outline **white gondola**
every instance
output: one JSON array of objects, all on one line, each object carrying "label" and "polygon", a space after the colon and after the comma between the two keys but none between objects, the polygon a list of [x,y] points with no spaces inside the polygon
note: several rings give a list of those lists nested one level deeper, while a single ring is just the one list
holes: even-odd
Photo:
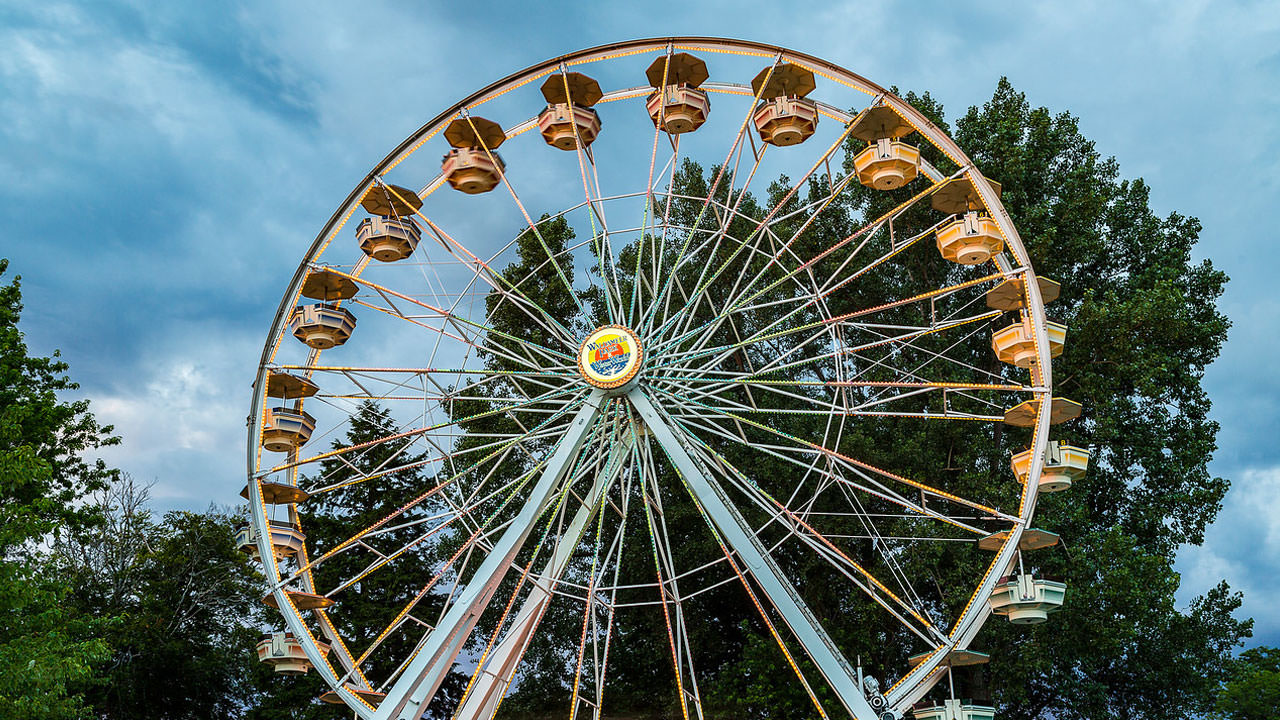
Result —
[{"label": "white gondola", "polygon": [[283,407],[272,407],[264,411],[264,422],[261,435],[263,449],[273,452],[292,452],[307,442],[315,430],[316,422],[312,416],[304,411]]},{"label": "white gondola", "polygon": [[1027,572],[1007,578],[996,586],[988,602],[994,614],[1005,616],[1012,624],[1036,624],[1044,622],[1049,614],[1058,610],[1063,604],[1066,588],[1065,583],[1036,578]]},{"label": "white gondola", "polygon": [[290,316],[288,329],[298,340],[315,349],[328,349],[344,344],[350,337],[356,325],[356,320],[353,314],[346,309],[330,303],[298,305]]},{"label": "white gondola", "polygon": [[915,706],[912,710],[912,714],[915,720],[994,720],[995,712],[993,707],[975,704],[958,699],[946,699],[941,706],[930,703],[922,703]]},{"label": "white gondola", "polygon": [[811,70],[793,63],[784,63],[778,66],[763,68],[752,82],[752,89],[762,101],[753,111],[753,121],[762,142],[780,147],[799,144],[814,134],[819,116],[816,103],[805,96],[816,88],[815,76]]},{"label": "white gondola", "polygon": [[691,132],[699,128],[706,122],[710,108],[710,101],[706,92],[698,88],[685,85],[669,85],[660,90],[655,90],[646,100],[646,108],[655,125],[673,135]]},{"label": "white gondola", "polygon": [[753,121],[763,142],[781,147],[799,144],[814,134],[819,117],[816,104],[810,100],[798,97],[779,97],[761,103],[753,112]]},{"label": "white gondola", "polygon": [[920,163],[920,152],[918,147],[902,142],[902,138],[915,132],[915,128],[890,106],[878,105],[861,112],[848,130],[850,137],[866,141],[868,145],[854,157],[854,168],[860,183],[868,187],[879,190],[893,190],[908,184],[918,176]]},{"label": "white gondola", "polygon": [[918,175],[920,160],[920,152],[918,148],[901,141],[889,138],[882,138],[864,148],[853,160],[859,183],[878,190],[892,190],[903,186],[915,179]]},{"label": "white gondola", "polygon": [[[1037,356],[1035,344],[1035,337],[1029,316],[1023,312],[1020,320],[994,332],[992,338],[992,348],[1000,361],[1023,368],[1029,368]],[[1058,357],[1063,353],[1067,328],[1064,324],[1046,321],[1045,326],[1049,346],[1050,357]]]},{"label": "white gondola", "polygon": [[403,218],[383,217],[379,216],[364,218],[357,228],[356,235],[360,249],[368,256],[382,262],[393,262],[410,257],[420,241],[422,231],[413,220],[407,217]]},{"label": "white gondola", "polygon": [[506,166],[497,149],[507,138],[499,123],[483,118],[473,116],[454,119],[445,129],[443,135],[453,148],[443,157],[441,172],[452,188],[467,194],[478,194],[491,191],[501,182]]},{"label": "white gondola", "polygon": [[996,223],[991,217],[971,211],[965,213],[962,217],[944,225],[936,231],[937,246],[944,259],[964,265],[975,265],[986,261],[1004,249],[1004,238]]},{"label": "white gondola", "polygon": [[[312,666],[301,645],[291,632],[275,632],[263,636],[257,646],[259,661],[272,665],[277,673],[287,675],[301,675],[307,673]],[[316,639],[315,644],[322,654],[327,654],[330,646]]]},{"label": "white gondola", "polygon": [[[1047,454],[1038,485],[1041,492],[1056,492],[1068,489],[1071,485],[1084,477],[1087,471],[1090,455],[1090,450],[1069,445],[1061,441],[1048,443]],[[1013,471],[1020,481],[1025,483],[1031,464],[1031,450],[1025,450],[1012,456],[1011,465]]]},{"label": "white gondola", "polygon": [[686,52],[655,58],[646,71],[646,77],[654,90],[646,99],[646,109],[655,126],[673,135],[691,132],[699,128],[706,122],[710,109],[710,101],[706,92],[698,87],[708,79],[707,67],[702,60]]},{"label": "white gondola", "polygon": [[568,151],[589,147],[601,131],[601,121],[598,113],[592,107],[604,96],[597,81],[579,72],[553,74],[546,79],[541,87],[541,91],[548,104],[538,117],[538,127],[545,142],[554,147]]},{"label": "white gondola", "polygon": [[539,130],[547,144],[568,151],[576,150],[580,142],[584,149],[594,141],[601,129],[601,121],[597,112],[592,108],[560,103],[547,106],[538,116]]},{"label": "white gondola", "polygon": [[[946,669],[951,696],[940,705],[935,701],[926,701],[916,704],[911,711],[915,719],[925,718],[932,720],[991,720],[994,716],[994,708],[969,700],[956,699],[954,682],[952,674],[956,668],[967,668],[975,671],[977,666],[987,664],[991,658],[987,654],[966,649],[953,650],[941,658],[939,665]],[[913,667],[934,655],[932,651],[909,657],[909,662]]]},{"label": "white gondola", "polygon": [[478,194],[490,191],[498,185],[506,166],[500,155],[495,151],[476,148],[455,148],[443,157],[442,172],[451,187],[467,194]]},{"label": "white gondola", "polygon": [[[274,558],[278,561],[295,556],[302,550],[305,542],[305,535],[295,524],[285,521],[271,520],[270,525],[272,550]],[[261,561],[257,541],[257,535],[252,525],[248,523],[243,523],[237,526],[236,541],[238,548],[256,561]]]}]

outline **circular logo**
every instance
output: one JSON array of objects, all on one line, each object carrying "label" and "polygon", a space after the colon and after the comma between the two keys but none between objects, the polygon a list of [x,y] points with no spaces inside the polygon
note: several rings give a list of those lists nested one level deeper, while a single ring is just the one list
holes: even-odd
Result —
[{"label": "circular logo", "polygon": [[636,336],[631,330],[619,325],[611,325],[599,328],[588,336],[579,351],[578,364],[580,372],[589,383],[603,389],[618,388],[631,381],[638,373],[643,355],[641,344]]}]

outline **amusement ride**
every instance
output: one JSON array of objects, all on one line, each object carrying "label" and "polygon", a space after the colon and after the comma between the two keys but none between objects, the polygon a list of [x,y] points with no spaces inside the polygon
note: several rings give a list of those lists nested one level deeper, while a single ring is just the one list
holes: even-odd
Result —
[{"label": "amusement ride", "polygon": [[[1066,490],[1084,475],[1090,455],[1059,438],[1057,425],[1080,415],[1081,405],[1053,395],[1051,361],[1064,347],[1066,328],[1045,317],[1059,285],[1037,275],[1000,192],[949,136],[903,98],[831,62],[789,49],[731,39],[683,37],[629,41],[575,52],[523,69],[456,102],[414,132],[361,179],[307,248],[270,327],[253,388],[247,454],[249,519],[238,542],[260,565],[282,625],[259,642],[257,655],[281,674],[317,673],[331,688],[322,698],[365,720],[416,720],[427,712],[466,720],[494,717],[541,635],[563,654],[566,718],[607,718],[621,626],[641,612],[652,613],[683,718],[707,717],[700,628],[709,599],[737,592],[746,622],[775,648],[778,666],[812,702],[814,715],[872,720],[990,720],[990,702],[957,697],[953,676],[989,660],[972,645],[992,614],[1018,624],[1039,624],[1062,605],[1067,588],[1036,573],[1033,553],[1058,544],[1058,536],[1034,525],[1039,494]],[[372,582],[429,549],[432,557],[377,622],[343,613]],[[365,512],[329,513],[324,544],[309,535],[315,504],[360,490],[369,499],[394,478],[413,480],[370,524]],[[921,465],[910,438],[959,437],[964,461]],[[349,443],[352,421],[369,400],[387,409],[385,435]],[[872,660],[847,650],[854,631],[893,647]],[[959,587],[939,587],[939,564],[975,568]],[[993,449],[1000,434],[1025,438],[1025,448],[1002,456]],[[688,158],[705,163],[706,176],[689,171]]]}]

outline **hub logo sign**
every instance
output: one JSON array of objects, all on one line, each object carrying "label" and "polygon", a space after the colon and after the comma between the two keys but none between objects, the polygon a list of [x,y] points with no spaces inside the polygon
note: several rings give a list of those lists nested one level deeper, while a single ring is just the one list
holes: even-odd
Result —
[{"label": "hub logo sign", "polygon": [[639,369],[642,351],[639,341],[631,331],[619,326],[606,326],[596,330],[587,337],[579,352],[579,370],[588,382],[597,387],[609,389],[623,386],[635,377]]},{"label": "hub logo sign", "polygon": [[595,374],[604,378],[611,378],[622,373],[627,366],[631,357],[631,350],[625,337],[621,335],[607,335],[590,344],[589,366]]}]

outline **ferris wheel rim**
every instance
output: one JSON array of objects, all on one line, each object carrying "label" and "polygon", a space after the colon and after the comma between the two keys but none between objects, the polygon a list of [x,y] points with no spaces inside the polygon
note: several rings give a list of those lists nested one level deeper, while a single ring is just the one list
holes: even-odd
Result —
[{"label": "ferris wheel rim", "polygon": [[[1005,236],[1010,251],[1019,262],[1018,268],[1000,268],[1008,276],[1035,277],[1016,229],[991,185],[953,140],[903,100],[865,78],[820,58],[776,45],[717,37],[664,37],[613,43],[589,48],[531,65],[483,88],[450,107],[410,135],[361,180],[326,223],[300,263],[276,313],[254,385],[251,418],[258,418],[263,410],[265,379],[271,365],[272,343],[282,337],[286,317],[297,300],[302,281],[314,264],[317,256],[359,204],[360,199],[400,157],[440,129],[451,117],[515,86],[521,79],[526,83],[568,64],[604,59],[612,53],[650,51],[677,45],[711,46],[702,49],[746,50],[803,60],[848,80],[858,88],[917,121],[922,135],[956,160],[963,174],[970,179]],[[908,672],[886,694],[892,705],[910,704],[912,691],[940,672],[940,659],[951,647],[966,647],[989,613],[982,602],[972,615],[967,609],[957,624],[962,630],[953,635],[953,642]],[[1036,483],[1043,461],[1043,446],[1048,442],[1049,412],[1038,412],[1033,437],[1033,461],[1019,515],[1025,521],[1014,525],[992,568],[1008,564],[1014,555],[1023,529],[1028,526],[1036,501]],[[1042,409],[1048,406],[1052,388],[1049,343],[1044,324],[1044,308],[1037,282],[1025,282],[1039,357],[1045,358],[1039,387],[1033,391]],[[257,427],[249,426],[248,469],[251,491],[261,471],[257,459]],[[261,498],[251,494],[250,504],[261,504]],[[994,578],[986,578],[982,585],[993,583]]]}]

